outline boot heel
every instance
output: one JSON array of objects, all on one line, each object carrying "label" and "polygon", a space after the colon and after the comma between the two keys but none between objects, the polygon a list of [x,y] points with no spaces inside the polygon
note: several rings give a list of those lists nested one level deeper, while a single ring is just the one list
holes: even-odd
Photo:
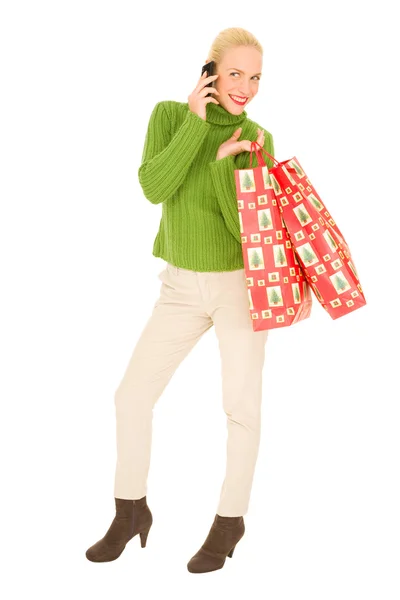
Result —
[{"label": "boot heel", "polygon": [[146,547],[147,539],[150,528],[147,531],[143,532],[140,533],[141,546],[142,548]]},{"label": "boot heel", "polygon": [[228,557],[232,557],[234,550],[236,546],[236,544],[230,551],[228,554]]}]

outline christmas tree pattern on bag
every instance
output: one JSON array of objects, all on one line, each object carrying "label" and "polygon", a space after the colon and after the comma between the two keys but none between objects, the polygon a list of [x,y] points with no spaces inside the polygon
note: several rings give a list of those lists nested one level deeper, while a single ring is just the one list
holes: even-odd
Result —
[{"label": "christmas tree pattern on bag", "polygon": [[276,197],[285,221],[286,226],[307,280],[320,303],[333,319],[340,317],[366,304],[364,293],[348,246],[339,228],[319,196],[296,157],[272,169],[280,185],[280,192],[276,191]]},{"label": "christmas tree pattern on bag", "polygon": [[240,181],[240,186],[241,192],[254,192],[255,188],[254,173],[250,170],[241,170]]},{"label": "christmas tree pattern on bag", "polygon": [[286,228],[285,223],[276,199],[275,192],[282,190],[276,177],[272,176],[267,166],[263,165],[252,169],[236,169],[235,174],[238,212],[250,313],[254,331],[276,328],[290,325],[308,317],[311,311],[312,299],[311,289],[306,280]]}]

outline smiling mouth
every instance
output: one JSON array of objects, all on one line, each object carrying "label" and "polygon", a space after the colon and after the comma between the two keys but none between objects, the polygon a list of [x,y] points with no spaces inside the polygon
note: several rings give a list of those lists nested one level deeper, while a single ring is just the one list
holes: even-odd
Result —
[{"label": "smiling mouth", "polygon": [[247,98],[246,97],[242,97],[234,95],[234,96],[229,94],[229,96],[235,103],[239,105],[243,105],[247,102]]}]

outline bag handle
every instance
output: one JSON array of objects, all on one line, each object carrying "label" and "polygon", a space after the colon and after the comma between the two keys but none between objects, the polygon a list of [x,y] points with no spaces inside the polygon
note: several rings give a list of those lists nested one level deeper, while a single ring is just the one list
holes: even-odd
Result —
[{"label": "bag handle", "polygon": [[[253,146],[255,152],[258,163],[258,166],[266,166],[263,155],[261,154],[260,150],[267,154],[270,159],[277,164],[274,166],[281,164],[272,156],[256,141],[252,141],[251,143],[250,162],[250,168],[252,164],[252,160]],[[259,148],[256,147],[258,146]]]}]

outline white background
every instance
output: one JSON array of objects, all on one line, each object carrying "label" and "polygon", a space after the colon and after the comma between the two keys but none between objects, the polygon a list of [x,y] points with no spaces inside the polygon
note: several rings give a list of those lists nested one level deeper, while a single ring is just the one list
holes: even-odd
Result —
[{"label": "white background", "polygon": [[[173,597],[290,600],[399,599],[399,309],[399,158],[398,31],[393,2],[284,2],[268,1],[207,3],[87,1],[20,2],[3,0],[0,13],[1,277],[1,439],[2,595],[10,600],[30,596],[64,599]],[[145,199],[137,177],[149,118],[156,101],[171,99],[184,102],[197,83],[212,41],[222,28],[241,26],[253,32],[264,48],[263,73],[259,94],[247,108],[248,116],[273,133],[278,161],[297,156],[349,243],[368,305],[334,322],[315,299],[311,318],[292,327],[269,333],[264,374],[262,438],[245,535],[222,570],[198,576],[186,571],[186,563],[202,544],[215,516],[225,469],[226,417],[222,409],[219,349],[213,327],[179,367],[154,409],[152,457],[147,496],[154,520],[145,550],[135,536],[117,562],[94,564],[85,559],[85,550],[104,535],[114,516],[113,482],[116,457],[114,395],[132,351],[158,297],[164,260],[151,256],[162,210]]]}]

